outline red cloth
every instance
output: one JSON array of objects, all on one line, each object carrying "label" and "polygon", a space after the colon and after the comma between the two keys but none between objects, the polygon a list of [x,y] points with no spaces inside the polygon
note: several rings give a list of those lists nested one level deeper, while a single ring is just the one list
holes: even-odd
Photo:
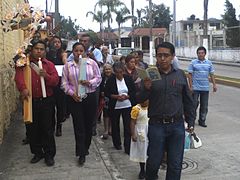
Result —
[{"label": "red cloth", "polygon": [[[43,69],[45,69],[48,75],[43,79],[45,80],[46,92],[47,96],[52,96],[53,94],[53,87],[57,86],[59,79],[58,74],[55,68],[54,64],[46,59],[42,59],[42,63]],[[41,84],[40,80],[40,76],[32,69],[31,68],[32,84],[32,98],[41,98],[42,96]],[[26,85],[24,81],[24,74],[23,67],[16,67],[16,72],[15,77],[16,85],[18,89],[20,92],[26,89]],[[36,63],[37,65],[37,62]]]}]

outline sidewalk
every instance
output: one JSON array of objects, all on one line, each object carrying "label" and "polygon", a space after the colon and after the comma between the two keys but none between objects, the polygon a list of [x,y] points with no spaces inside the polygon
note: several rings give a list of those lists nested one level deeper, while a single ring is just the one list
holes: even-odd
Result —
[{"label": "sidewalk", "polygon": [[[75,144],[73,132],[72,122],[71,118],[67,119],[63,124],[63,136],[56,137],[57,153],[55,159],[55,165],[52,167],[47,167],[42,159],[38,164],[30,164],[29,162],[32,157],[30,152],[29,145],[22,145],[22,140],[25,136],[25,128],[19,111],[13,118],[10,126],[7,131],[2,145],[0,145],[0,180],[137,180],[139,169],[138,163],[131,162],[128,155],[125,154],[123,149],[119,151],[113,148],[111,137],[106,140],[102,140],[100,136],[103,131],[103,122],[98,125],[98,135],[94,137],[90,149],[90,153],[86,158],[86,163],[82,168],[78,164],[78,160],[75,156]],[[203,146],[198,149],[194,149],[189,151],[184,154],[184,158],[182,174],[182,180],[239,180],[240,174],[239,166],[240,158],[239,154],[240,148],[240,142],[239,138],[240,134],[239,128],[240,124],[239,120],[240,112],[238,109],[239,99],[231,95],[240,93],[238,88],[227,87],[219,85],[221,90],[215,95],[211,94],[209,102],[209,111],[207,124],[208,128],[202,128],[196,125],[195,130],[203,142]],[[160,168],[159,175],[159,180],[164,180],[165,176],[166,170]],[[226,96],[226,91],[229,94]]]},{"label": "sidewalk", "polygon": [[90,148],[90,154],[86,158],[86,164],[82,167],[79,166],[77,157],[75,157],[75,144],[72,123],[71,117],[63,123],[63,137],[55,137],[57,148],[57,152],[55,158],[55,165],[52,167],[47,167],[42,159],[39,163],[33,164],[30,163],[30,159],[33,157],[30,151],[29,145],[22,145],[22,140],[25,136],[25,129],[24,125],[22,121],[20,112],[18,112],[15,118],[11,122],[11,124],[5,135],[2,145],[0,145],[0,180],[7,180],[9,179],[14,180],[53,180],[111,180],[112,178],[101,157],[98,149],[93,141]]}]

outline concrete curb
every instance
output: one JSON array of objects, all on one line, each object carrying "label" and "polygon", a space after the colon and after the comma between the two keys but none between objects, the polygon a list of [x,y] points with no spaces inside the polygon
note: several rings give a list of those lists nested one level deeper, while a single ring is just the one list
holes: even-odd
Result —
[{"label": "concrete curb", "polygon": [[221,79],[222,78],[215,78],[217,84],[220,84],[233,87],[240,88],[240,83],[234,81]]}]

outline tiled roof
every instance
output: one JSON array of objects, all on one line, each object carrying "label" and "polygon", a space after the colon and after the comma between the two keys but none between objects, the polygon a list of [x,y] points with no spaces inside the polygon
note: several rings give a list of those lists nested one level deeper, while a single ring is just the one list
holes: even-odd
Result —
[{"label": "tiled roof", "polygon": [[[138,29],[134,29],[134,32],[130,32],[129,35],[130,37],[133,33],[134,36],[149,36],[150,34],[150,28],[136,28]],[[154,36],[158,36],[162,34],[163,36],[163,34],[167,33],[167,29],[165,28],[152,28],[152,35]]]},{"label": "tiled roof", "polygon": [[[102,36],[103,35],[102,39],[109,39],[109,35],[112,40],[117,40],[118,38],[118,37],[115,33],[111,32],[110,33],[106,32],[103,32]],[[101,37],[101,33],[99,32],[97,33],[98,37]]]}]

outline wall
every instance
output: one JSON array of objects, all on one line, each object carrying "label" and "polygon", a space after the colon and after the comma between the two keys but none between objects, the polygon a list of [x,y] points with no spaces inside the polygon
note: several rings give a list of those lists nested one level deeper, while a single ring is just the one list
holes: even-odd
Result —
[{"label": "wall", "polygon": [[[225,49],[227,50],[209,50],[207,54],[208,55],[208,59],[217,61],[230,62],[240,62],[240,50],[229,50]],[[197,58],[196,51],[198,47],[196,46],[192,46],[194,47],[186,47],[176,48],[176,55],[178,56],[192,58]]]},{"label": "wall", "polygon": [[[23,40],[23,32],[19,30],[17,31],[13,31],[5,33],[4,33],[2,29],[2,25],[0,25],[0,104],[1,102],[0,109],[0,144],[2,143],[3,139],[4,132],[8,127],[10,123],[11,119],[11,114],[16,111],[18,99],[18,93],[15,86],[14,77],[14,69],[10,67],[9,63],[12,59],[14,55],[17,48],[20,47],[21,43]],[[5,15],[10,12],[12,12],[13,7],[16,7],[16,4],[22,3],[25,1],[23,0],[0,0],[0,19],[4,19]]]}]

